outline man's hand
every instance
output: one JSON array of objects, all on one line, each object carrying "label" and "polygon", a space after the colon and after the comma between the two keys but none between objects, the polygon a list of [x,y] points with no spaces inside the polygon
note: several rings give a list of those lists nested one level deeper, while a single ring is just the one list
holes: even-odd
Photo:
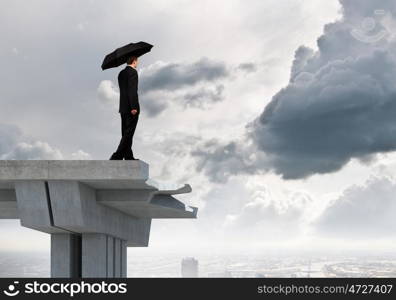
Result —
[{"label": "man's hand", "polygon": [[137,114],[137,110],[136,109],[132,109],[134,110],[131,110],[131,114],[133,115]]}]

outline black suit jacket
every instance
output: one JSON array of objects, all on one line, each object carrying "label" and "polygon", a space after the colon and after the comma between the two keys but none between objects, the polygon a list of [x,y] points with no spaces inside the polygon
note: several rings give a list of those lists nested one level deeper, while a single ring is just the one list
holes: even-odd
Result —
[{"label": "black suit jacket", "polygon": [[121,70],[118,76],[118,81],[120,93],[120,97],[119,112],[122,113],[131,113],[131,110],[136,109],[140,114],[140,108],[138,96],[138,74],[135,68],[127,66],[122,70]]}]

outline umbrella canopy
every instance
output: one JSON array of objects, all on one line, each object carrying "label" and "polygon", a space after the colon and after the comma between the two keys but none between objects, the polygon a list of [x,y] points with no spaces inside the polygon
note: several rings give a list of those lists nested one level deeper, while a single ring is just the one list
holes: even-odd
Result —
[{"label": "umbrella canopy", "polygon": [[117,67],[125,63],[130,56],[134,56],[138,57],[150,51],[153,45],[141,41],[137,43],[131,43],[117,49],[112,52],[105,57],[101,66],[102,70]]}]

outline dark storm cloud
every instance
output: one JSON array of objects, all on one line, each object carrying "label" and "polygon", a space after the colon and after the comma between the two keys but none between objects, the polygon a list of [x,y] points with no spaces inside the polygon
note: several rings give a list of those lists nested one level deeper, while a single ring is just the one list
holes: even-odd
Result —
[{"label": "dark storm cloud", "polygon": [[248,72],[248,73],[257,71],[257,67],[256,64],[252,63],[242,63],[237,66],[237,69],[244,70],[242,71]]},{"label": "dark storm cloud", "polygon": [[[339,170],[353,158],[368,161],[373,154],[396,150],[396,48],[391,29],[395,20],[391,14],[396,14],[396,9],[394,1],[346,0],[340,2],[344,7],[344,17],[339,21],[326,25],[324,33],[318,40],[318,52],[306,47],[300,47],[296,52],[288,85],[277,93],[266,107],[261,115],[248,124],[247,138],[237,143],[246,144],[252,140],[255,147],[245,153],[256,151],[257,156],[255,160],[256,172],[272,170],[286,179],[297,179],[316,174],[333,172]],[[218,157],[213,157],[213,151],[200,151],[198,164],[205,159],[207,168],[206,172],[213,178],[218,178]],[[376,25],[374,29],[354,35],[354,31],[370,23]],[[239,159],[239,173],[251,172],[251,167]],[[222,167],[226,158],[235,167],[234,159],[227,156],[220,160]],[[360,38],[362,34],[371,35],[367,38]],[[219,145],[220,153],[224,146]],[[215,165],[210,167],[209,161]],[[381,34],[375,35],[378,30]]]},{"label": "dark storm cloud", "polygon": [[396,61],[392,49],[375,49],[368,53],[353,57],[348,56],[341,60],[333,60],[324,62],[318,70],[314,72],[305,71],[312,64],[318,63],[316,58],[312,58],[308,63],[291,81],[288,86],[275,95],[262,114],[253,122],[255,130],[252,135],[260,150],[271,156],[271,164],[274,170],[285,178],[301,178],[317,173],[326,173],[336,171],[340,169],[353,158],[363,158],[381,152],[395,151],[396,147],[396,122],[394,117],[396,113],[396,86],[393,80],[396,75]]},{"label": "dark storm cloud", "polygon": [[223,142],[218,139],[213,138],[196,144],[190,153],[196,160],[196,172],[202,172],[214,182],[221,183],[225,183],[230,176],[236,175],[242,173],[247,173],[254,174],[257,170],[257,166],[249,162],[249,154],[241,141]]},{"label": "dark storm cloud", "polygon": [[162,97],[157,97],[146,95],[144,97],[144,101],[140,101],[142,107],[146,115],[151,118],[158,116],[160,113],[167,109],[169,105],[169,101],[168,101]]},{"label": "dark storm cloud", "polygon": [[215,80],[227,78],[229,76],[229,72],[224,62],[215,61],[204,57],[196,62],[190,64],[172,63],[167,64],[145,71],[142,75],[142,79],[139,83],[139,88],[143,93],[148,91],[165,90],[170,91],[187,86],[192,86],[198,83],[205,82],[211,82]]},{"label": "dark storm cloud", "polygon": [[150,118],[158,115],[168,107],[172,103],[176,103],[180,105],[184,108],[192,107],[204,109],[216,102],[224,100],[223,94],[224,88],[224,84],[218,82],[228,79],[231,76],[229,70],[224,62],[216,61],[204,57],[193,63],[179,63],[155,64],[144,70],[139,80],[139,90],[141,97],[145,101],[141,101],[144,110]]},{"label": "dark storm cloud", "polygon": [[223,84],[219,84],[213,90],[206,88],[199,89],[198,91],[194,92],[187,93],[183,96],[183,100],[184,100],[182,104],[186,107],[195,107],[204,108],[208,101],[209,102],[218,102],[224,100],[223,96],[224,86]]}]

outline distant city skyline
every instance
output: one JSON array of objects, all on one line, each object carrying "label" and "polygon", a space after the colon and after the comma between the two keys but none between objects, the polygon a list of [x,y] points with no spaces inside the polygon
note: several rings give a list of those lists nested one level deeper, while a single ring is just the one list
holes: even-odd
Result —
[{"label": "distant city skyline", "polygon": [[[200,254],[193,258],[200,264],[198,277],[321,277],[396,277],[396,256],[392,254],[351,256],[352,255],[331,255],[293,256],[259,255],[254,256],[241,254],[221,255]],[[130,253],[128,260],[128,277],[195,277],[193,276],[183,276],[181,272],[181,261],[183,261],[183,253],[156,253],[146,254],[142,252],[138,255]],[[1,252],[0,263],[0,277],[50,277],[50,262],[49,257],[45,252],[33,253],[27,252],[22,256],[17,253]]]}]

